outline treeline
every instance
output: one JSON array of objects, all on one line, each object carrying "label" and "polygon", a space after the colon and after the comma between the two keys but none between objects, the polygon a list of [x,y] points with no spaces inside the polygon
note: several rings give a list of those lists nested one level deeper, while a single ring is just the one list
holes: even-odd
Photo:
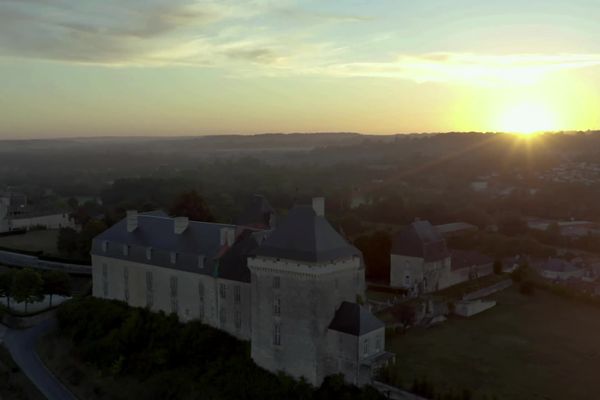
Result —
[{"label": "treeline", "polygon": [[249,355],[249,344],[199,322],[180,323],[176,316],[150,312],[146,309],[128,307],[125,303],[91,298],[69,300],[59,308],[57,315],[61,334],[72,340],[77,350],[76,356],[97,368],[102,374],[115,377],[132,377],[143,383],[141,392],[136,395],[141,399],[286,399],[383,399],[382,395],[371,387],[361,389],[345,384],[340,375],[327,378],[321,387],[315,388],[303,380],[296,380],[283,374],[275,375],[255,365]]}]

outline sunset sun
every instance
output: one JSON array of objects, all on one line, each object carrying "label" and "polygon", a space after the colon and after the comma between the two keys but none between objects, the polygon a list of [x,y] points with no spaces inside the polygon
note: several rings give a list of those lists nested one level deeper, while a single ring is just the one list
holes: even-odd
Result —
[{"label": "sunset sun", "polygon": [[552,131],[557,129],[557,122],[555,113],[549,108],[542,104],[534,103],[521,103],[509,108],[499,115],[498,125],[500,131],[528,135],[538,132],[547,131]]}]

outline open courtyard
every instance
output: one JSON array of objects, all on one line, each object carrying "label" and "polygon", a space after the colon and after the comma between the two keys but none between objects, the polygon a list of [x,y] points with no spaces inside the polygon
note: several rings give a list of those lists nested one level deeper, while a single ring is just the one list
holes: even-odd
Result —
[{"label": "open courtyard", "polygon": [[21,251],[41,251],[48,255],[59,255],[57,248],[58,230],[34,230],[22,234],[3,236],[0,237],[0,247],[7,249]]}]

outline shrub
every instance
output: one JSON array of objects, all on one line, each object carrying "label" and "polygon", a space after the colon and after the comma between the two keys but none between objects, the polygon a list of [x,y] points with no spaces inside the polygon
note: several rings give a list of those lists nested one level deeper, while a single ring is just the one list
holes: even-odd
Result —
[{"label": "shrub", "polygon": [[533,282],[529,280],[524,280],[520,285],[519,292],[525,295],[532,295],[534,292],[535,287],[534,286]]}]

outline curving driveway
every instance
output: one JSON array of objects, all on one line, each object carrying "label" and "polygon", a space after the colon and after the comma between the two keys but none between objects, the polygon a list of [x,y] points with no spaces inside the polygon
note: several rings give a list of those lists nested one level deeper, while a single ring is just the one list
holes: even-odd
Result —
[{"label": "curving driveway", "polygon": [[56,328],[56,320],[52,318],[45,320],[30,328],[22,330],[12,329],[7,329],[4,336],[4,343],[16,363],[27,376],[44,395],[50,400],[78,400],[46,367],[39,357],[36,351],[36,345],[40,337]]}]

